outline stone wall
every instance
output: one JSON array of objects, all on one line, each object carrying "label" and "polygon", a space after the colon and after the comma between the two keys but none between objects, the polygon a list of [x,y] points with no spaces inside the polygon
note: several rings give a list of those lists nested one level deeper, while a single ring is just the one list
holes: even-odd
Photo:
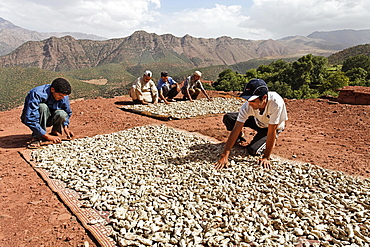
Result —
[{"label": "stone wall", "polygon": [[340,103],[352,104],[361,105],[370,105],[370,87],[352,86],[347,86],[340,89],[338,89],[339,93],[337,100]]}]

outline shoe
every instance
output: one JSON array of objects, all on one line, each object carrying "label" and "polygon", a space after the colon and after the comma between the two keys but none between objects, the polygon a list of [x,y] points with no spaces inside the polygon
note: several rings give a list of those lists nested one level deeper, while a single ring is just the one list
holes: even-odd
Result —
[{"label": "shoe", "polygon": [[167,99],[167,101],[172,102],[176,102],[176,100],[174,99]]},{"label": "shoe", "polygon": [[263,143],[256,151],[256,155],[260,156],[261,155],[263,154],[266,148],[266,143]]},{"label": "shoe", "polygon": [[242,137],[238,137],[238,140],[237,138],[236,143],[244,142],[247,140],[245,138],[241,136]]}]

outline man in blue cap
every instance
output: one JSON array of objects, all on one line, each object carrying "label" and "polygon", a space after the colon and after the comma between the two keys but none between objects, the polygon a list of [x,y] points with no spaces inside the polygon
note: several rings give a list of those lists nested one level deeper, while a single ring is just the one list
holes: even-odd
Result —
[{"label": "man in blue cap", "polygon": [[240,97],[241,97],[247,100],[242,106],[238,113],[228,113],[224,115],[223,121],[228,131],[231,131],[220,159],[214,164],[216,169],[221,169],[228,166],[228,159],[231,149],[238,140],[245,140],[241,135],[243,127],[248,127],[258,132],[247,147],[249,155],[256,156],[262,155],[258,162],[260,164],[266,168],[271,168],[270,160],[270,156],[277,137],[280,132],[284,130],[286,120],[288,120],[285,103],[281,96],[275,92],[269,92],[266,83],[261,79],[251,79],[246,85]]}]

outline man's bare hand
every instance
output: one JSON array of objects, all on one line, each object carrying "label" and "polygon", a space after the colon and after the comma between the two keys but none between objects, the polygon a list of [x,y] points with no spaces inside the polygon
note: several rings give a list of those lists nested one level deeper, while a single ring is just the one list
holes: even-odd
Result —
[{"label": "man's bare hand", "polygon": [[214,167],[216,170],[220,170],[224,168],[227,168],[229,165],[228,157],[224,156],[222,156],[215,164],[214,162]]},{"label": "man's bare hand", "polygon": [[74,133],[70,131],[68,132],[70,133],[66,134],[66,138],[68,139],[72,139],[74,135]]},{"label": "man's bare hand", "polygon": [[263,168],[267,169],[271,169],[272,166],[270,160],[267,158],[261,158],[258,160],[258,164],[263,166]]},{"label": "man's bare hand", "polygon": [[73,132],[69,130],[68,126],[64,126],[64,131],[66,135],[67,140],[68,139],[72,139],[74,135],[74,133]]}]

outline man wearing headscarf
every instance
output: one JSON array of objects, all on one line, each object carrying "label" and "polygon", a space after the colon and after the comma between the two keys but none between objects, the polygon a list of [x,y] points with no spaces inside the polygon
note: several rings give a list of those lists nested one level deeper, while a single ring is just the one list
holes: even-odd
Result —
[{"label": "man wearing headscarf", "polygon": [[205,95],[208,100],[212,101],[212,100],[208,95],[205,90],[200,80],[201,75],[203,74],[199,71],[195,71],[192,76],[188,76],[185,80],[182,88],[181,89],[182,94],[184,99],[188,99],[192,102],[197,98],[200,92],[201,92]]},{"label": "man wearing headscarf", "polygon": [[155,84],[152,80],[152,73],[150,70],[146,70],[143,75],[143,76],[140,77],[135,81],[130,89],[129,94],[133,101],[135,103],[147,105],[149,103],[157,103],[158,101],[158,92],[157,88]]}]

